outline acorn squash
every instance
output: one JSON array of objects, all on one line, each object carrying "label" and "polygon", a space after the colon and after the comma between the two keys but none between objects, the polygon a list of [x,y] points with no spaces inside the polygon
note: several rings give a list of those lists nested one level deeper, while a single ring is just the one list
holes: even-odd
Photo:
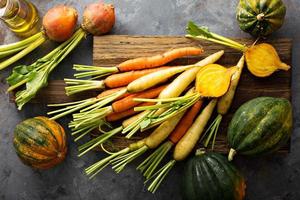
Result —
[{"label": "acorn squash", "polygon": [[200,151],[195,156],[188,160],[185,167],[183,175],[182,184],[182,194],[184,200],[240,200],[244,199],[245,195],[245,190],[246,186],[245,181],[243,177],[233,164],[229,162],[224,156],[217,153],[211,152],[204,153]]},{"label": "acorn squash", "polygon": [[228,127],[228,142],[231,149],[227,159],[232,160],[233,156],[237,153],[244,155],[261,155],[270,153],[276,151],[286,143],[291,135],[292,127],[292,108],[291,104],[287,99],[270,97],[259,97],[244,103],[235,113]]},{"label": "acorn squash", "polygon": [[256,37],[259,36],[266,36],[270,34],[278,29],[282,26],[286,12],[286,8],[284,4],[281,0],[240,0],[239,4],[237,8],[236,17],[238,21],[240,27],[243,31],[247,32]]},{"label": "acorn squash", "polygon": [[66,140],[66,136],[63,128],[59,124],[52,120],[46,117],[39,116],[25,120],[17,125],[14,131],[14,137],[13,142],[15,149],[16,153],[23,163],[37,169],[49,169],[63,161],[66,155],[67,149]]}]

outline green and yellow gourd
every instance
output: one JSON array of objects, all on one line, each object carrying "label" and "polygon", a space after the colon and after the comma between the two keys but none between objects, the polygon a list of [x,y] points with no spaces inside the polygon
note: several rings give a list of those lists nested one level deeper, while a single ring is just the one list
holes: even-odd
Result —
[{"label": "green and yellow gourd", "polygon": [[206,153],[202,151],[197,151],[196,156],[192,157],[186,164],[183,175],[182,184],[182,194],[184,200],[240,200],[244,199],[245,195],[245,190],[246,186],[245,181],[243,177],[233,164],[228,161],[224,156],[217,153],[211,152]]},{"label": "green and yellow gourd", "polygon": [[247,32],[254,36],[265,36],[270,34],[280,28],[283,24],[286,11],[286,7],[281,0],[240,0],[239,4],[237,8],[237,12],[236,16],[240,27],[243,31]]},{"label": "green and yellow gourd", "polygon": [[231,161],[236,153],[244,155],[250,155],[252,156],[268,154],[277,150],[287,142],[292,132],[292,108],[291,104],[287,99],[270,97],[258,97],[243,104],[235,113],[228,127],[228,142],[231,149],[227,158]]},{"label": "green and yellow gourd", "polygon": [[16,153],[23,163],[37,169],[48,169],[58,164],[63,161],[66,155],[67,150],[66,137],[64,130],[59,124],[52,120],[46,117],[36,117],[25,120],[17,125],[14,131],[14,137],[13,142],[15,149]]}]

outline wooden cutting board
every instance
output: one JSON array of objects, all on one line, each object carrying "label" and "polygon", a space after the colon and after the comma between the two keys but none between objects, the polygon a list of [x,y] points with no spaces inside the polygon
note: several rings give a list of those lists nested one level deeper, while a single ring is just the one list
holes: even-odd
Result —
[{"label": "wooden cutting board", "polygon": [[[108,66],[114,66],[126,60],[137,57],[150,56],[161,53],[173,48],[192,46],[202,46],[206,52],[203,55],[183,58],[171,62],[170,65],[175,65],[192,64],[211,54],[223,49],[225,50],[225,55],[217,62],[226,66],[235,66],[242,54],[236,50],[231,49],[226,47],[209,42],[203,41],[196,41],[184,38],[183,36],[146,36],[138,35],[134,36],[122,35],[109,35],[94,38],[93,53],[93,61],[94,65],[105,67]],[[228,152],[226,138],[227,126],[234,112],[240,105],[249,100],[261,96],[266,96],[281,97],[291,99],[291,71],[281,71],[274,73],[271,77],[265,78],[253,77],[245,67],[240,81],[233,104],[228,114],[223,119],[217,139],[216,143],[215,150],[219,152]],[[33,102],[54,103],[59,103],[79,99],[87,98],[97,94],[95,91],[82,94],[69,98],[64,93],[64,83],[61,81],[51,81],[47,89],[42,90]],[[287,64],[291,65],[292,51],[292,43],[291,39],[285,38],[281,38],[274,40],[268,40],[277,50],[281,59]],[[124,148],[130,143],[144,137],[147,133],[140,133],[130,140],[126,140],[121,137],[115,137],[113,140],[114,147],[117,149]],[[235,40],[248,45],[252,44],[254,40],[248,39],[235,39]],[[280,152],[289,152],[289,144],[280,150]]]}]

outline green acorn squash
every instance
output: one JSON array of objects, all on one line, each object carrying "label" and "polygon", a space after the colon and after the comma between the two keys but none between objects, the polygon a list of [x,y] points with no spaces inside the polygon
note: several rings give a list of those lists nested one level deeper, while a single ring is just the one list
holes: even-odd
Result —
[{"label": "green acorn squash", "polygon": [[245,181],[243,177],[233,164],[229,162],[225,157],[217,153],[211,152],[203,153],[205,152],[198,151],[194,157],[190,158],[186,164],[183,175],[182,184],[182,194],[184,200],[240,200],[244,199],[246,186]]},{"label": "green acorn squash", "polygon": [[28,119],[22,122],[17,125],[14,131],[14,137],[13,142],[15,149],[16,153],[23,163],[37,169],[49,169],[63,161],[66,155],[67,149],[66,140],[66,136],[63,128],[57,123],[49,118],[40,116]]},{"label": "green acorn squash", "polygon": [[238,21],[240,28],[244,31],[249,33],[254,36],[265,36],[270,34],[280,28],[283,24],[286,11],[286,7],[281,0],[240,0],[237,10],[236,17]]},{"label": "green acorn squash", "polygon": [[228,127],[228,142],[231,149],[227,159],[232,160],[233,156],[237,153],[244,155],[261,155],[270,153],[276,151],[286,143],[291,135],[292,127],[292,108],[291,104],[287,99],[270,97],[259,97],[244,103],[235,113]]}]

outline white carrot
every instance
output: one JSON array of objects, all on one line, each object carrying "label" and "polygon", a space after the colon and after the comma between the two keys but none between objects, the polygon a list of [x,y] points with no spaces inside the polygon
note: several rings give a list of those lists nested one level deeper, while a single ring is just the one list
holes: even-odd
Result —
[{"label": "white carrot", "polygon": [[[184,114],[180,114],[169,120],[163,123],[152,132],[152,134],[145,138],[136,142],[121,150],[115,153],[113,153],[109,156],[97,162],[89,167],[85,171],[90,177],[94,177],[98,173],[105,167],[110,163],[114,163],[113,168],[117,172],[122,171],[127,164],[144,153],[150,148],[156,148],[159,144],[165,140],[167,136],[171,133],[178,123],[183,115]],[[137,119],[139,117],[136,115]]]},{"label": "white carrot", "polygon": [[238,70],[235,73],[232,77],[232,78],[229,89],[228,90],[223,96],[219,98],[217,106],[218,113],[222,115],[226,114],[228,111],[233,101],[237,86],[239,82],[242,72],[244,65],[244,56],[242,56],[237,65]]},{"label": "white carrot", "polygon": [[173,157],[176,161],[180,161],[185,159],[190,153],[193,149],[197,143],[207,123],[211,116],[215,106],[216,106],[217,100],[218,99],[214,99],[210,101],[210,102],[203,110],[199,116],[198,116],[193,124],[187,132],[181,139],[175,147]]},{"label": "white carrot", "polygon": [[[177,97],[195,80],[197,72],[201,69],[201,67],[211,64],[218,60],[224,53],[224,51],[223,50],[215,53],[209,56],[194,65],[198,67],[194,67],[186,71],[181,74],[166,87],[160,94],[158,98],[162,100],[170,98]],[[147,128],[147,126],[152,127],[166,120],[171,117],[172,117],[178,113],[177,110],[174,110],[173,114],[169,117],[166,116],[163,120],[159,121],[156,123],[151,124],[151,123],[143,123],[143,121],[146,122],[145,121],[149,122],[149,117],[153,117],[158,118],[156,117],[168,111],[167,109],[161,108],[154,111],[149,111],[147,110],[143,112],[144,116],[122,131],[122,133],[126,133],[129,132],[127,136],[128,137],[130,137],[141,128],[142,130]],[[197,100],[196,98],[194,101],[190,101],[188,105],[184,108],[180,111],[182,111],[193,105]],[[152,74],[150,74],[146,76],[150,76]],[[133,81],[131,84],[135,84]],[[135,87],[138,87],[138,83],[137,86]],[[159,105],[160,103],[156,104]],[[153,108],[153,106],[150,107]],[[141,125],[142,122],[142,127]]]},{"label": "white carrot", "polygon": [[214,138],[212,142],[212,150],[214,147],[214,142],[221,122],[223,117],[228,111],[233,101],[236,90],[237,87],[241,76],[244,65],[244,56],[242,56],[236,66],[238,70],[234,73],[231,79],[231,82],[228,90],[223,96],[219,98],[217,105],[217,109],[218,115],[209,127],[206,132],[206,133],[210,132],[204,143],[204,146],[207,147],[212,137]]},{"label": "white carrot", "polygon": [[153,193],[157,190],[159,186],[164,179],[168,173],[173,167],[177,161],[180,161],[186,158],[190,153],[197,143],[208,121],[211,116],[215,106],[216,106],[217,100],[218,99],[214,99],[210,101],[210,102],[203,110],[200,114],[196,119],[192,125],[176,145],[175,148],[173,155],[173,160],[171,160],[159,170],[152,176],[148,178],[146,182],[154,178],[153,182],[152,182],[148,188],[149,191]]},{"label": "white carrot", "polygon": [[195,79],[198,72],[201,68],[202,67],[215,62],[224,54],[224,50],[222,50],[215,53],[196,63],[197,67],[192,68],[184,72],[179,76],[160,93],[159,97],[160,99],[167,98],[178,97]]}]

